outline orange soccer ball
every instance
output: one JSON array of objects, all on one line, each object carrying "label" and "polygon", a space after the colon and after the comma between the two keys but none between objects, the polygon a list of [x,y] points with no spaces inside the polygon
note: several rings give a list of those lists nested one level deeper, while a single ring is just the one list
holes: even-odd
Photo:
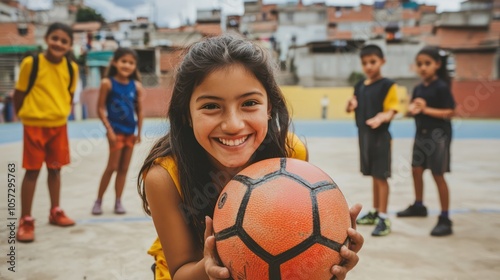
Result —
[{"label": "orange soccer ball", "polygon": [[341,191],[332,179],[324,172],[308,162],[289,158],[274,158],[258,162],[244,169],[230,181],[222,191],[218,199],[213,218],[217,252],[224,266],[228,268],[233,279],[261,280],[300,279],[329,280],[332,276],[330,272],[332,266],[340,263],[342,259],[339,253],[341,246],[348,243],[347,229],[351,226],[348,205]]}]

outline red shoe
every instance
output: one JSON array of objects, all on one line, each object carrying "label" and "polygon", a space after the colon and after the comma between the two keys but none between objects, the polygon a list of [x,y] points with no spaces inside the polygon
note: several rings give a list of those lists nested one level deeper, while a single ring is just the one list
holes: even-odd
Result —
[{"label": "red shoe", "polygon": [[16,239],[20,242],[30,242],[34,241],[34,219],[30,216],[26,215],[22,217],[21,217],[19,221],[19,227],[17,232]]},{"label": "red shoe", "polygon": [[67,217],[62,209],[58,207],[55,207],[51,209],[49,219],[49,223],[55,225],[63,227],[70,226],[74,225],[75,223],[73,220]]}]

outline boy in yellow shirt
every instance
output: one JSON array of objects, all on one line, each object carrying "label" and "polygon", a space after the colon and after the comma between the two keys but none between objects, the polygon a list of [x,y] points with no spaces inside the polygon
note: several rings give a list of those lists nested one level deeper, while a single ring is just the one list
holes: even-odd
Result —
[{"label": "boy in yellow shirt", "polygon": [[[21,63],[19,78],[16,85],[14,96],[14,106],[23,125],[23,166],[26,170],[21,189],[21,202],[22,208],[17,235],[17,240],[21,242],[30,242],[34,240],[34,220],[31,214],[31,210],[37,179],[44,161],[48,170],[48,182],[51,204],[49,222],[54,225],[61,226],[70,226],[76,224],[73,220],[67,217],[59,205],[61,179],[60,174],[61,167],[70,162],[69,147],[66,123],[71,110],[72,96],[76,87],[78,69],[76,63],[68,61],[67,54],[70,50],[73,40],[71,27],[60,23],[53,23],[47,30],[45,38],[48,48],[43,54],[27,57]],[[33,84],[33,80],[32,73],[36,74]]]}]

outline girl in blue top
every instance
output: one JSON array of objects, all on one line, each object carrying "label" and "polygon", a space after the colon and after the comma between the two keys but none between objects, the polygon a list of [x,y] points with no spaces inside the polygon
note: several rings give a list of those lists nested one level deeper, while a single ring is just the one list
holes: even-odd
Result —
[{"label": "girl in blue top", "polygon": [[415,87],[409,109],[410,114],[415,117],[416,129],[412,160],[412,169],[415,193],[415,203],[404,210],[397,213],[397,217],[427,217],[427,209],[423,203],[423,173],[425,169],[430,169],[437,186],[442,210],[437,224],[431,232],[431,236],[444,236],[452,234],[452,223],[448,216],[449,204],[449,190],[443,173],[450,172],[450,148],[452,136],[451,119],[454,113],[455,102],[450,89],[450,79],[446,66],[446,56],[437,47],[425,47],[416,55],[416,63],[418,72],[422,79],[422,83]]},{"label": "girl in blue top", "polygon": [[107,77],[102,80],[99,93],[98,106],[98,115],[106,129],[110,150],[108,163],[100,182],[97,198],[92,209],[92,214],[97,215],[102,214],[101,204],[103,196],[107,188],[113,173],[117,171],[115,182],[115,187],[116,197],[114,211],[117,214],[123,214],[126,212],[121,202],[121,196],[124,188],[126,176],[135,144],[140,142],[140,138],[143,119],[141,105],[141,97],[144,90],[140,82],[137,67],[138,56],[134,50],[126,48],[118,48],[115,52],[109,67]]}]

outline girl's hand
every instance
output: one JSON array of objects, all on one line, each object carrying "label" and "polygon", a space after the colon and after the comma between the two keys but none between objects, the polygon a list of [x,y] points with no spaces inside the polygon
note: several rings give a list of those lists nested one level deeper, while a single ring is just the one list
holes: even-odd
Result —
[{"label": "girl's hand", "polygon": [[418,97],[420,98],[416,98],[413,100],[413,104],[414,102],[419,108],[424,109],[426,107],[426,103],[425,99]]},{"label": "girl's hand", "polygon": [[135,136],[135,143],[138,144],[141,142],[141,137],[139,134]]},{"label": "girl's hand", "polygon": [[414,102],[419,109],[418,108],[418,113],[420,113],[424,114],[424,110],[426,109],[426,101],[422,98],[416,98],[414,101]]},{"label": "girl's hand", "polygon": [[111,146],[113,146],[116,142],[116,133],[115,135],[114,131],[110,130],[108,131],[107,131],[106,135]]},{"label": "girl's hand", "polygon": [[416,115],[422,113],[422,112],[426,107],[426,101],[422,98],[415,98],[409,106],[409,110],[412,115]]},{"label": "girl's hand", "polygon": [[348,271],[352,270],[359,260],[359,258],[357,254],[363,246],[364,240],[363,236],[355,230],[356,226],[356,219],[362,207],[360,204],[355,204],[350,210],[352,228],[349,228],[347,232],[350,239],[349,246],[350,247],[342,246],[340,253],[344,260],[342,265],[336,265],[332,267],[331,271],[334,276],[333,280],[334,279],[342,280],[346,278],[346,275]]},{"label": "girl's hand", "polygon": [[206,224],[205,235],[204,233],[205,240],[204,251],[205,269],[206,273],[209,277],[210,280],[227,279],[231,276],[228,269],[219,265],[217,259],[217,254],[215,246],[215,238],[213,235],[213,222],[211,218],[207,216],[205,219]]},{"label": "girl's hand", "polygon": [[409,113],[412,115],[416,115],[420,113],[422,109],[415,103],[413,101],[409,106]]},{"label": "girl's hand", "polygon": [[346,112],[350,113],[351,112],[357,108],[358,104],[356,96],[354,96],[348,101],[346,109]]}]

